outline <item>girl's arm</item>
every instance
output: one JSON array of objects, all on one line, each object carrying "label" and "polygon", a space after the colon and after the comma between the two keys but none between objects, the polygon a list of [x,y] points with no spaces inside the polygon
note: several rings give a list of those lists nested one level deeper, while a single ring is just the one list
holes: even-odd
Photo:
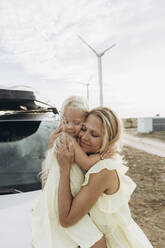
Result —
[{"label": "girl's arm", "polygon": [[59,127],[58,127],[50,134],[48,142],[48,149],[51,149],[53,146],[55,139],[61,134],[63,127],[62,129],[62,124],[60,124]]},{"label": "girl's arm", "polygon": [[88,170],[96,163],[99,161],[100,161],[100,155],[99,153],[90,155],[87,155],[82,149],[75,139],[74,140],[74,145],[75,157],[75,161],[79,166],[81,169]]},{"label": "girl's arm", "polygon": [[75,161],[81,169],[86,170],[86,171],[90,169],[93,165],[102,159],[112,158],[113,155],[115,151],[112,147],[111,149],[111,147],[107,149],[104,153],[100,154],[100,153],[89,155],[86,154],[82,149],[76,140],[76,139],[71,136],[67,134],[65,134],[67,137],[67,141],[72,143],[74,148],[75,157]]},{"label": "girl's arm", "polygon": [[[101,195],[108,189],[110,189],[112,193],[116,192],[118,189],[119,183],[117,174],[115,170],[111,171],[106,169],[101,170],[99,173],[91,174],[89,180],[88,184],[82,187],[77,195],[73,198],[71,191],[70,184],[70,171],[73,159],[74,159],[74,154],[72,150],[73,148],[62,147],[57,151],[56,156],[60,166],[60,177],[58,193],[58,197],[59,217],[61,225],[65,227],[68,227],[75,224],[77,222],[85,215],[86,215],[96,202]],[[68,157],[73,157],[71,158]]]},{"label": "girl's arm", "polygon": [[68,144],[70,142],[71,142],[74,148],[74,159],[75,161],[81,169],[85,170],[89,170],[92,166],[100,160],[100,155],[99,153],[90,155],[89,156],[85,153],[77,142],[75,138],[72,137],[67,134],[66,133],[67,139]]}]

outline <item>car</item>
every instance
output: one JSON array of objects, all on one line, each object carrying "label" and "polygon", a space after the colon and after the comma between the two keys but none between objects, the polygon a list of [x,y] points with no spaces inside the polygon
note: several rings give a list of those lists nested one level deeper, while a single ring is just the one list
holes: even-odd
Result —
[{"label": "car", "polygon": [[31,217],[32,205],[35,199],[39,196],[41,189],[41,181],[40,176],[42,161],[44,160],[48,144],[48,139],[51,132],[57,128],[59,122],[57,116],[58,112],[56,108],[38,100],[33,91],[18,90],[4,89],[0,89],[0,248],[31,248]]}]

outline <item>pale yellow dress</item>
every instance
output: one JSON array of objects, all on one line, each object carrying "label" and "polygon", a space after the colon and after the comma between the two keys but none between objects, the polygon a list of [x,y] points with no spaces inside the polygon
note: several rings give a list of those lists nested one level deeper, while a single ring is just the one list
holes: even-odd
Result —
[{"label": "pale yellow dress", "polygon": [[131,216],[128,204],[130,197],[136,186],[136,184],[127,176],[124,174],[127,172],[128,168],[119,161],[114,159],[106,159],[100,161],[91,168],[88,171],[85,176],[85,180],[83,184],[84,185],[88,184],[88,181],[90,174],[97,173],[101,171],[102,169],[115,170],[117,171],[120,182],[120,187],[118,191],[112,195],[102,194],[90,211],[90,216],[93,220],[100,230],[105,236],[107,244],[107,248],[152,248],[151,244],[143,232],[140,228],[134,221]]},{"label": "pale yellow dress", "polygon": [[[46,184],[38,199],[35,201],[32,212],[32,241],[33,247],[38,248],[75,248],[79,246],[79,245],[83,248],[89,248],[102,238],[102,233],[98,229],[89,216],[89,215],[84,216],[78,223],[68,228],[64,228],[60,225],[59,221],[58,208],[58,188],[60,175],[59,166],[56,159],[53,146],[53,148],[48,151],[46,158],[44,162],[46,167],[49,171],[49,172]],[[71,190],[74,197],[80,189],[84,180],[84,174],[80,168],[74,163],[71,170]]]}]

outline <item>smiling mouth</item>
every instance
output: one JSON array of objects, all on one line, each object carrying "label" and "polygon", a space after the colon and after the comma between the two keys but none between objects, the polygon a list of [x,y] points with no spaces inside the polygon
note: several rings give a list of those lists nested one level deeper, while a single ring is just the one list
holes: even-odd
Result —
[{"label": "smiling mouth", "polygon": [[80,142],[81,147],[82,146],[89,147],[90,145],[85,143],[81,141]]}]

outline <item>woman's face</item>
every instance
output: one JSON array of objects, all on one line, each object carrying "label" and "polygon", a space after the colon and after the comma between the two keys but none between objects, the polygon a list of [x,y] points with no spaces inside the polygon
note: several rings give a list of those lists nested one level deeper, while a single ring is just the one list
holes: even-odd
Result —
[{"label": "woman's face", "polygon": [[79,134],[79,143],[84,152],[87,153],[92,154],[98,152],[102,145],[103,139],[103,127],[102,122],[100,118],[92,114],[86,118],[86,119],[83,125]]}]

